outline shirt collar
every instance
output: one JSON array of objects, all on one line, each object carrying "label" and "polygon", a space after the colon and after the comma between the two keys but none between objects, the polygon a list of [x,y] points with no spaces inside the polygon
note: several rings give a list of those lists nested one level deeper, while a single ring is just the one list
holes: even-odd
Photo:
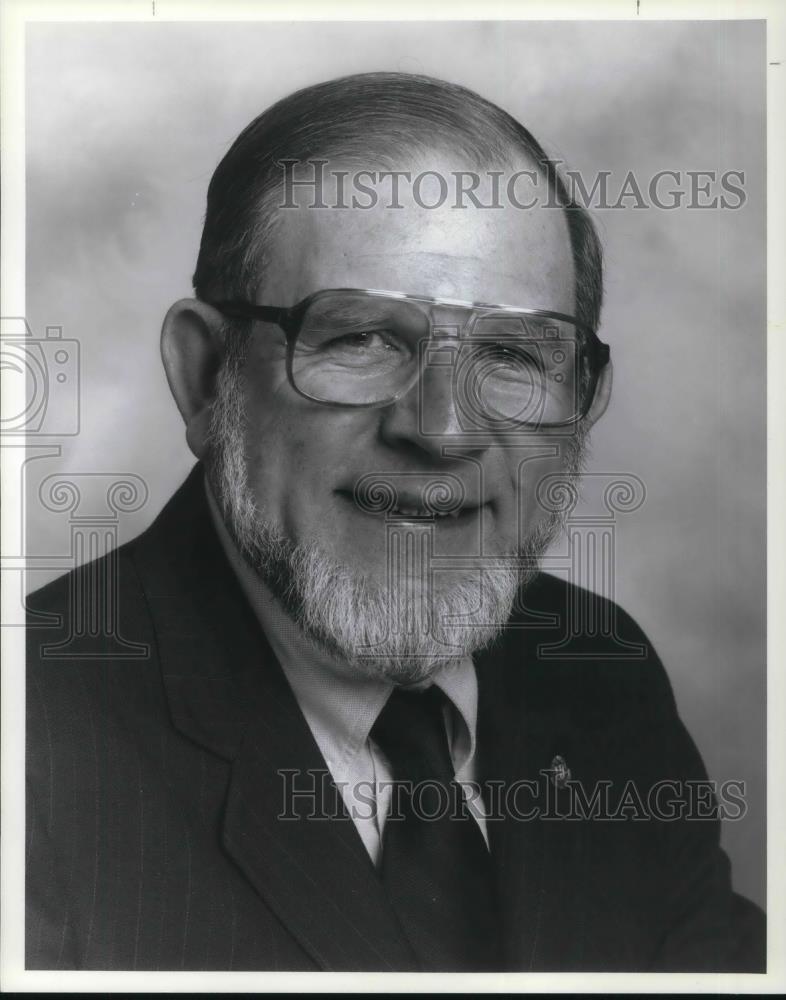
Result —
[{"label": "shirt collar", "polygon": [[[391,682],[348,673],[342,663],[315,645],[291,619],[263,581],[244,559],[229,534],[207,481],[204,482],[208,503],[223,549],[280,664],[324,757],[333,763],[347,763],[367,744],[370,731],[393,689]],[[468,656],[440,668],[432,680],[447,696],[455,710],[448,720],[452,757],[457,774],[471,762],[475,755],[478,690],[473,661]]]}]

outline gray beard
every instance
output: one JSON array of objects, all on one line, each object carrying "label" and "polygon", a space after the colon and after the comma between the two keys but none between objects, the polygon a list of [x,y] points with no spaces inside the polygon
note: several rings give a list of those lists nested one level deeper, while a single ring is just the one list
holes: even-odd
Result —
[{"label": "gray beard", "polygon": [[[258,506],[249,485],[244,443],[245,412],[241,383],[242,355],[232,348],[218,376],[217,397],[212,409],[207,470],[209,482],[228,530],[244,559],[264,582],[302,632],[322,650],[359,674],[400,684],[423,683],[443,665],[461,659],[493,643],[509,619],[517,593],[537,574],[541,557],[563,528],[564,514],[552,513],[526,538],[519,551],[507,553],[495,567],[462,572],[458,579],[439,587],[432,586],[440,571],[430,570],[428,546],[423,529],[402,526],[398,540],[409,559],[388,559],[388,584],[380,585],[331,557],[314,540],[295,543],[266,518]],[[566,477],[573,484],[582,466],[586,436],[579,431],[569,450]],[[404,562],[407,572],[394,570]]]}]

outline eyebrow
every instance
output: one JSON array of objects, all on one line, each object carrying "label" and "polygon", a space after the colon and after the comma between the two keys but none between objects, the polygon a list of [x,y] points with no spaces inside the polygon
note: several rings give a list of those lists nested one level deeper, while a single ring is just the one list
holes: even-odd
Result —
[{"label": "eyebrow", "polygon": [[315,310],[316,319],[349,322],[349,323],[369,320],[389,312],[391,303],[384,300],[370,297],[362,302],[356,301],[329,300],[319,305]]}]

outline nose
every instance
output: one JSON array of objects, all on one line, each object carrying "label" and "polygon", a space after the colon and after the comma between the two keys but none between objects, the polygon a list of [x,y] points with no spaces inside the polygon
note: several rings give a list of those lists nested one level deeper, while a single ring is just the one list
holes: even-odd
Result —
[{"label": "nose", "polygon": [[432,456],[442,456],[444,447],[459,448],[463,454],[473,454],[484,451],[488,444],[479,441],[477,431],[473,434],[468,427],[455,392],[453,368],[448,347],[442,363],[425,363],[418,381],[406,395],[382,411],[380,429],[381,438],[391,447],[413,449]]}]

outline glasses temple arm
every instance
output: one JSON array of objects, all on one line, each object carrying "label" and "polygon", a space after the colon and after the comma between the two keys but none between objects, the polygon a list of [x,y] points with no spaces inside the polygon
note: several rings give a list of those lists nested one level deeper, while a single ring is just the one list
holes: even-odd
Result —
[{"label": "glasses temple arm", "polygon": [[221,301],[209,303],[228,319],[255,319],[276,324],[287,330],[290,309],[280,307],[256,305],[237,301]]}]

